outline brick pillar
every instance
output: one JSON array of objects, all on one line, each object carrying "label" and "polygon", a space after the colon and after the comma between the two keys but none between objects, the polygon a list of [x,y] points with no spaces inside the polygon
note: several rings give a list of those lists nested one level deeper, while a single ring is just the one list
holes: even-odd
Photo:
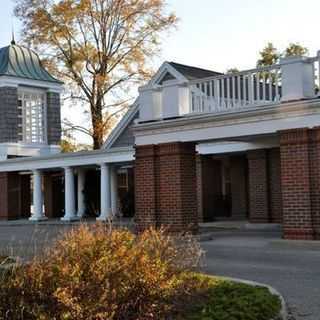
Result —
[{"label": "brick pillar", "polygon": [[280,150],[279,148],[275,148],[268,151],[268,160],[269,180],[269,184],[270,206],[270,214],[271,222],[276,223],[282,223],[282,206],[281,185]]},{"label": "brick pillar", "polygon": [[320,240],[320,128],[316,128],[309,131],[309,150],[310,172],[310,187],[311,207],[312,221],[315,239]]},{"label": "brick pillar", "polygon": [[311,204],[309,170],[310,166],[309,159],[308,129],[294,129],[294,130],[280,131],[281,176],[282,197],[283,211],[283,226],[284,238],[289,239],[314,239],[314,234],[312,225],[311,208]]},{"label": "brick pillar", "polygon": [[158,154],[159,178],[157,194],[158,196],[158,214],[159,224],[168,228],[173,232],[189,231],[196,232],[198,224],[197,209],[196,167],[195,154],[195,145],[192,143],[169,143],[159,145]]},{"label": "brick pillar", "polygon": [[195,149],[194,144],[186,143],[171,143],[167,144],[140,146],[136,147],[135,176],[135,197],[136,213],[135,217],[138,232],[152,226],[157,227],[163,226],[171,232],[191,231],[196,233],[198,224],[197,207],[196,172]]},{"label": "brick pillar", "polygon": [[269,222],[268,180],[267,167],[267,158],[265,150],[256,150],[247,152],[248,164],[249,186],[249,218],[250,222],[255,223],[265,223]]},{"label": "brick pillar", "polygon": [[157,160],[156,153],[156,146],[152,145],[145,146],[137,146],[135,150],[135,220],[138,233],[149,227],[156,227],[156,206],[157,208],[156,199],[156,164]]}]

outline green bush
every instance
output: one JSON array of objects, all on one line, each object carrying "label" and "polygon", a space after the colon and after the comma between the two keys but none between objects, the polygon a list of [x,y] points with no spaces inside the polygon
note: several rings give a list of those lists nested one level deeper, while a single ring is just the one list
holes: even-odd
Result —
[{"label": "green bush", "polygon": [[13,320],[26,319],[48,320],[57,319],[97,320],[164,319],[172,310],[179,297],[186,297],[195,291],[196,283],[186,276],[186,271],[197,266],[201,253],[199,245],[191,238],[180,246],[162,230],[158,231],[151,229],[138,236],[124,230],[111,230],[100,225],[94,227],[82,226],[64,235],[44,256],[36,258],[29,264],[17,268],[12,275],[5,278],[0,285],[0,318]]},{"label": "green bush", "polygon": [[226,281],[222,281],[211,285],[203,302],[198,304],[197,306],[184,315],[183,319],[192,320],[266,320],[275,319],[280,312],[281,304],[279,297],[271,294],[267,288],[254,286]]}]

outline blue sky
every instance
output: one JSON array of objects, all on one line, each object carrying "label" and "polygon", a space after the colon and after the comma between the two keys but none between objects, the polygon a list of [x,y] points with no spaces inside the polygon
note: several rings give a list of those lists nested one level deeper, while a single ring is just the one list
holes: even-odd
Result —
[{"label": "blue sky", "polygon": [[[156,69],[164,60],[188,64],[223,72],[230,68],[236,67],[241,70],[255,67],[259,52],[270,40],[273,44],[282,51],[291,42],[299,42],[310,49],[310,55],[316,55],[317,50],[320,50],[320,25],[319,21],[320,9],[320,0],[188,0],[167,0],[169,10],[173,10],[180,19],[178,29],[163,37],[162,52],[153,62]],[[17,39],[19,39],[19,24],[13,16],[12,12],[14,5],[14,0],[1,0],[0,19],[1,23],[0,34],[0,46],[5,46],[10,42],[12,25],[13,23]],[[63,110],[63,117],[74,117],[74,110],[66,105]],[[88,120],[79,117],[79,124]]]}]

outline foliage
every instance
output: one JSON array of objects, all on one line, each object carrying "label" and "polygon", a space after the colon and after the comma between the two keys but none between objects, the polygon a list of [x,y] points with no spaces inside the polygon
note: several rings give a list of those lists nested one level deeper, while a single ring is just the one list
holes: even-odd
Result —
[{"label": "foliage", "polygon": [[260,57],[257,63],[257,66],[260,67],[269,66],[278,63],[281,57],[302,56],[307,55],[308,53],[308,49],[300,44],[298,43],[290,43],[286,49],[281,53],[274,46],[270,41],[265,48],[260,52]]},{"label": "foliage", "polygon": [[266,320],[275,319],[280,312],[281,304],[279,297],[271,294],[267,288],[261,287],[256,287],[249,285],[227,281],[221,281],[209,285],[210,288],[207,292],[206,299],[191,311],[184,315],[182,319],[191,320]]},{"label": "foliage", "polygon": [[114,230],[100,225],[92,227],[82,226],[66,234],[44,256],[36,258],[29,264],[18,268],[13,274],[0,284],[0,318],[13,320],[22,319],[78,319],[106,319],[110,320],[117,319],[163,319],[172,310],[174,302],[179,301],[178,297],[186,297],[195,291],[196,282],[186,276],[186,271],[197,267],[201,256],[201,251],[198,244],[191,238],[183,239],[183,246],[179,245],[162,230],[158,231],[151,229],[138,236],[124,230]]},{"label": "foliage", "polygon": [[272,65],[277,63],[280,58],[281,55],[271,42],[269,42],[265,48],[260,52],[260,58],[257,63],[257,66],[260,67]]},{"label": "foliage", "polygon": [[72,101],[80,102],[89,107],[92,127],[88,129],[82,126],[82,131],[92,136],[95,150],[102,145],[105,132],[110,126],[108,122],[111,117],[121,112],[129,101],[128,93],[133,85],[148,78],[151,74],[147,61],[155,55],[159,48],[159,41],[161,33],[168,30],[175,25],[177,20],[174,14],[167,12],[165,0],[16,0],[15,14],[21,20],[23,28],[22,37],[26,43],[40,52],[47,67],[57,76],[68,84]]},{"label": "foliage", "polygon": [[308,54],[308,49],[305,47],[304,47],[298,43],[290,43],[283,54],[285,57],[296,56],[303,56]]}]

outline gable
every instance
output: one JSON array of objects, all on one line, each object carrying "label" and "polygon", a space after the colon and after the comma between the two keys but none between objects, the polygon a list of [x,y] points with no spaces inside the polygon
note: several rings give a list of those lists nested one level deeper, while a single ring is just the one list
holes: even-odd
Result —
[{"label": "gable", "polygon": [[122,147],[126,147],[133,146],[134,144],[134,137],[132,129],[132,127],[134,124],[135,118],[136,120],[139,116],[139,112],[137,112],[135,116],[133,118],[127,125],[119,136],[114,142],[111,147],[113,148]]},{"label": "gable", "polygon": [[134,125],[134,121],[139,117],[139,105],[135,102],[112,131],[104,144],[102,148],[107,149],[125,147],[132,147],[134,144],[134,137],[132,127]]}]

